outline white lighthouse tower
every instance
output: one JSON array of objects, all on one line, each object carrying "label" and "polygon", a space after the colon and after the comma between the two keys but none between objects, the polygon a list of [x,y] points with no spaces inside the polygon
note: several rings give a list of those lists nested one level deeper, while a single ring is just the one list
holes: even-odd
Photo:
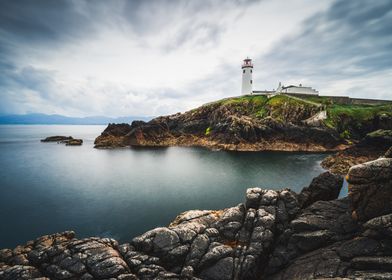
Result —
[{"label": "white lighthouse tower", "polygon": [[245,58],[242,65],[242,94],[252,94],[253,90],[253,87],[252,82],[253,84],[252,77],[253,67],[252,60],[248,58]]}]

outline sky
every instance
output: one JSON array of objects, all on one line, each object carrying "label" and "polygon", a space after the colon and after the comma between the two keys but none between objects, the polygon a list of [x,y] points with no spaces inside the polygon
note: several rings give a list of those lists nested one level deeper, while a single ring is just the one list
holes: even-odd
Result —
[{"label": "sky", "polygon": [[365,98],[392,99],[392,0],[386,0],[225,0],[142,0],[138,1],[114,0],[109,1],[99,0],[0,0],[0,114],[40,113],[82,117],[98,115],[114,117],[123,116],[155,116],[183,112],[208,102],[227,97],[240,95],[241,86],[241,63],[244,58],[251,57],[254,63],[253,78],[255,90],[275,89],[280,81],[285,85],[301,83],[319,90],[321,95],[346,95]]}]

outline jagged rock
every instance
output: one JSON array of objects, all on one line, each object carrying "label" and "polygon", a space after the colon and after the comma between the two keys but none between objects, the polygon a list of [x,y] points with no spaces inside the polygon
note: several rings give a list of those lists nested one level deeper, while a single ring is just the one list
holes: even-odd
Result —
[{"label": "jagged rock", "polygon": [[107,148],[122,147],[126,146],[125,140],[125,136],[131,131],[131,127],[129,124],[123,123],[121,124],[109,124],[107,128],[101,133],[101,135],[96,138],[94,143],[96,148]]},{"label": "jagged rock", "polygon": [[315,202],[321,200],[332,200],[338,197],[343,184],[343,180],[342,176],[336,175],[329,172],[325,172],[314,178],[309,186],[303,189],[299,195],[298,198],[300,205],[300,207],[305,208]]},{"label": "jagged rock", "polygon": [[202,146],[214,149],[237,150],[251,150],[255,151],[270,150],[301,151],[334,151],[341,150],[344,145],[337,132],[324,126],[314,127],[304,125],[302,121],[317,113],[319,108],[306,102],[295,102],[286,102],[279,106],[267,106],[263,109],[267,114],[261,118],[256,116],[255,107],[263,106],[250,100],[239,100],[243,106],[238,106],[238,102],[227,102],[224,100],[204,105],[188,112],[158,117],[148,122],[134,121],[131,125],[125,124],[115,125],[111,124],[95,139],[95,148],[106,148],[130,146]]},{"label": "jagged rock", "polygon": [[375,217],[390,213],[392,212],[392,158],[381,158],[376,160],[350,168],[347,179],[349,183],[349,196],[351,200],[353,218],[359,221],[364,222]]}]

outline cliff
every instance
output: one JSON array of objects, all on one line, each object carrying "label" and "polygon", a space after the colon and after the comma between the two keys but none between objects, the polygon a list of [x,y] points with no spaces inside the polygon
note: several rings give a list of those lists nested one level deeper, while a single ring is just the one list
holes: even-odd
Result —
[{"label": "cliff", "polygon": [[125,244],[120,245],[113,239],[92,237],[78,240],[73,232],[67,232],[44,236],[12,250],[6,249],[0,250],[0,279],[173,279],[207,279],[214,280],[237,279],[321,279],[329,278],[340,279],[392,279],[392,201],[392,158],[381,158],[374,161],[352,167],[348,174],[349,194],[347,198],[337,199],[342,183],[342,177],[327,172],[313,179],[312,183],[299,194],[287,189],[278,191],[255,188],[247,189],[245,202],[233,207],[221,210],[193,210],[181,214],[167,227],[153,229]]},{"label": "cliff", "polygon": [[[380,128],[387,128],[392,129],[392,105],[363,106],[328,104],[326,100],[314,100],[283,95],[279,95],[269,98],[265,96],[255,95],[230,98],[207,104],[190,111],[156,118],[148,122],[134,121],[132,125],[124,124],[110,124],[95,141],[95,148],[108,148],[132,146],[200,146],[215,149],[246,151],[304,151],[313,152],[338,151],[347,147],[351,142],[359,139],[367,133]],[[327,119],[323,118],[327,114]]]}]

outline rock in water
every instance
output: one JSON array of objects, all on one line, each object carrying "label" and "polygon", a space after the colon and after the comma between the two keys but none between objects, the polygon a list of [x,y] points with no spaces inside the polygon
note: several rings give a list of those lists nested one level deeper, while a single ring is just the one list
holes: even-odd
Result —
[{"label": "rock in water", "polygon": [[83,140],[81,139],[76,139],[71,136],[51,136],[41,140],[41,142],[54,142],[66,144],[66,146],[79,146],[83,144]]},{"label": "rock in water", "polygon": [[49,137],[44,138],[46,139],[41,139],[41,142],[57,142],[73,140],[73,137],[71,136],[51,136]]},{"label": "rock in water", "polygon": [[79,146],[83,144],[83,140],[81,139],[71,139],[73,140],[69,140],[65,142],[66,144],[66,146]]}]

